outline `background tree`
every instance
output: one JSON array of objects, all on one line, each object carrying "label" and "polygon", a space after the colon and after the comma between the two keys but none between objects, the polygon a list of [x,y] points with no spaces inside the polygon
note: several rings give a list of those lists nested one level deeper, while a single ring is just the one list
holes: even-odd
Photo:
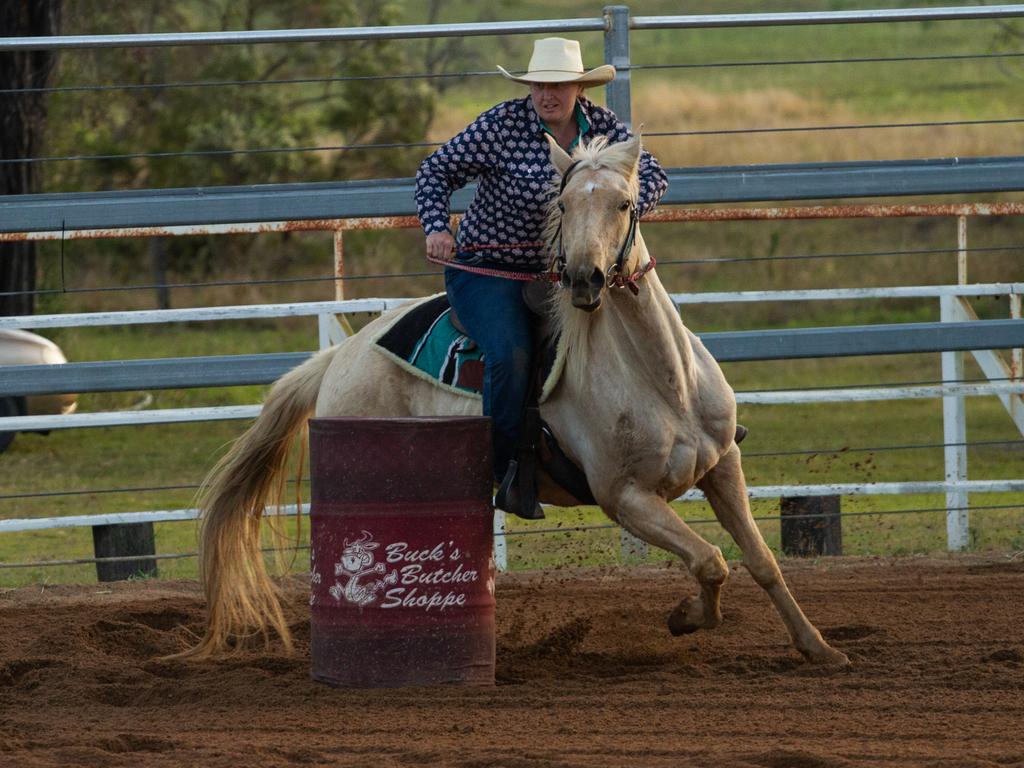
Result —
[{"label": "background tree", "polygon": [[[427,82],[394,76],[417,71],[412,48],[403,41],[354,41],[350,42],[94,49],[66,53],[58,77],[59,86],[109,85],[102,91],[72,90],[53,93],[49,134],[50,154],[58,156],[122,156],[109,159],[46,163],[45,184],[53,192],[305,182],[412,175],[424,149],[301,151],[305,147],[421,142],[431,119],[434,94]],[[373,26],[393,23],[395,7],[390,4],[360,0],[212,0],[168,3],[156,0],[112,4],[98,0],[79,0],[66,8],[66,34],[99,34]],[[254,237],[172,238],[164,251],[154,242],[149,243],[151,260],[183,276],[197,277],[235,265],[254,271],[288,256],[280,238]],[[73,244],[77,263],[109,266],[117,276],[144,283],[149,269],[139,262],[148,244],[124,241]],[[186,152],[206,153],[194,156],[123,156]],[[389,75],[391,80],[366,80],[374,75]],[[233,152],[229,151],[283,149],[275,152]]]},{"label": "background tree", "polygon": [[[1018,19],[1001,19],[996,21],[997,32],[994,36],[992,48],[998,53],[1019,53],[1021,46],[1024,41],[1024,25]],[[1002,72],[1013,79],[1019,80],[1024,79],[1024,68],[1021,64],[1019,58],[1008,58],[1000,61],[999,66]]]},{"label": "background tree", "polygon": [[[56,56],[46,51],[0,52],[0,160],[34,157],[40,150],[46,118],[46,99],[44,94],[24,90],[46,87],[53,69]],[[0,243],[0,315],[33,314],[35,297],[29,292],[36,288],[36,248],[33,242]],[[6,37],[54,35],[58,33],[61,15],[61,0],[0,0],[0,27]],[[0,168],[0,196],[37,192],[39,178],[37,165],[32,163],[1,163]],[[1,295],[21,291],[15,295]]]},{"label": "background tree", "polygon": [[[15,156],[41,155],[45,106],[49,107],[45,155],[106,158],[6,166],[4,170],[27,177],[18,189],[63,192],[324,181],[413,175],[428,147],[303,151],[309,147],[423,142],[433,119],[436,96],[446,88],[466,84],[463,78],[407,78],[405,74],[454,72],[492,67],[496,46],[503,51],[512,41],[454,38],[442,40],[77,49],[63,52],[54,80],[58,90],[25,98],[20,114],[32,114],[36,128],[25,133],[34,143],[3,141],[3,152]],[[190,0],[171,3],[149,0],[112,4],[97,0],[79,0],[65,4],[62,23],[65,34],[101,34],[365,26],[423,22],[419,11],[399,4],[359,0]],[[203,280],[213,273],[260,277],[261,270],[277,275],[313,256],[311,240],[286,236],[205,237],[67,242],[67,284],[73,287]],[[35,285],[34,246],[26,245],[4,279],[24,289]],[[101,296],[41,298],[49,311],[102,305]],[[60,8],[59,0],[35,3],[0,0],[4,12],[39,15],[44,7]],[[41,284],[56,283],[57,249],[42,248],[39,259]],[[429,0],[422,10],[432,22],[451,15],[454,4],[447,0]],[[53,65],[52,55],[33,53],[33,83],[42,84]],[[509,0],[472,8],[476,20],[491,19]],[[169,292],[157,290],[157,306],[170,306]],[[54,34],[55,21],[48,29],[23,34]]]},{"label": "background tree", "polygon": [[[350,42],[99,49],[80,50],[68,56],[60,74],[61,85],[111,84],[112,90],[55,94],[51,132],[55,155],[119,155],[137,153],[211,152],[199,157],[143,157],[49,165],[49,187],[62,190],[145,188],[324,180],[385,175],[407,169],[409,153],[357,151],[219,154],[223,150],[280,148],[290,150],[319,145],[398,143],[421,140],[430,117],[432,90],[421,82],[399,78],[373,81],[358,79],[376,75],[398,75],[411,71],[403,41],[354,41]],[[393,5],[355,0],[265,0],[168,3],[154,0],[112,5],[102,0],[78,0],[66,15],[67,34],[98,34],[373,26],[393,23]]]}]

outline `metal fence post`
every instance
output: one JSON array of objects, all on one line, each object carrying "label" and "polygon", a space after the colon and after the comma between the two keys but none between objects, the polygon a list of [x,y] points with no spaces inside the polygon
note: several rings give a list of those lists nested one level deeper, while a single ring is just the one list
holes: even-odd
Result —
[{"label": "metal fence post", "polygon": [[606,24],[604,39],[604,62],[614,66],[617,72],[616,77],[606,87],[606,104],[629,129],[632,125],[631,100],[629,27],[630,23],[629,7],[620,5],[604,6],[603,13]]},{"label": "metal fence post", "polygon": [[[963,395],[945,395],[943,399],[943,420],[945,479],[947,483],[967,481],[967,468],[965,399]],[[947,546],[950,551],[964,550],[969,545],[969,532],[968,493],[961,488],[946,491],[947,525]],[[942,367],[942,378],[944,383],[959,382],[964,378],[964,352],[941,352]],[[958,318],[956,296],[941,296],[940,301],[940,317],[943,322],[955,322]]]},{"label": "metal fence post", "polygon": [[[1014,348],[1011,352],[1011,371],[1010,378],[1011,382],[1019,382],[1024,376],[1024,351],[1020,348]],[[1010,315],[1011,319],[1022,319],[1024,316],[1024,311],[1022,311],[1022,296],[1019,294],[1011,294],[1010,298]]]},{"label": "metal fence post", "polygon": [[[332,314],[320,315],[318,319],[319,335],[319,346],[321,350],[338,343],[355,333],[345,315],[339,321],[336,315]],[[344,281],[344,229],[340,227],[334,230],[333,237],[334,274],[335,278],[334,288],[335,300],[340,301],[345,300]]]},{"label": "metal fence post", "polygon": [[494,508],[493,527],[494,555],[495,564],[497,571],[503,572],[508,570],[508,553],[507,540],[506,513],[502,510]]},{"label": "metal fence post", "polygon": [[[632,127],[630,64],[630,43],[629,36],[630,18],[629,7],[621,5],[603,7],[603,14],[606,24],[604,39],[604,62],[616,67],[616,77],[606,87],[606,104],[628,128]],[[635,537],[624,529],[620,529],[620,554],[623,562],[648,559],[648,547],[646,543]]]},{"label": "metal fence post", "polygon": [[960,215],[957,220],[958,245],[957,262],[957,283],[964,286],[968,281],[968,261],[967,238],[967,217],[964,215]]},{"label": "metal fence post", "polygon": [[341,301],[345,299],[344,288],[344,230],[340,228],[334,231],[333,241],[334,247],[333,253],[334,257],[334,271],[335,281],[334,285],[335,300]]}]

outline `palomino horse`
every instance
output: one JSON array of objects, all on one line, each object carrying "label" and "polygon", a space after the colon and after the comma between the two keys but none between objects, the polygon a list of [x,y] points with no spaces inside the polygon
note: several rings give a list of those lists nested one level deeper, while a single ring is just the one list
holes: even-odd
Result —
[{"label": "palomino horse", "polygon": [[[551,160],[562,176],[561,190],[551,208],[548,235],[565,290],[558,291],[549,307],[566,355],[561,379],[540,409],[567,454],[583,469],[597,502],[610,518],[644,541],[679,555],[700,586],[700,594],[682,600],[668,618],[669,629],[676,635],[721,624],[720,593],[730,571],[720,551],[688,527],[667,502],[695,485],[704,492],[721,524],[737,542],[753,578],[767,592],[788,629],[794,645],[810,662],[847,665],[848,657],[828,645],[794,600],[751,515],[735,434],[735,397],[714,358],[686,327],[655,272],[645,270],[651,259],[635,224],[640,146],[639,137],[612,146],[600,137],[571,157],[553,144]],[[245,634],[275,630],[290,647],[290,636],[274,584],[265,569],[260,549],[260,520],[271,491],[280,481],[290,445],[312,411],[318,416],[412,417],[479,413],[479,402],[450,393],[403,370],[371,347],[377,331],[408,309],[403,308],[375,320],[367,328],[283,376],[273,387],[258,419],[210,473],[202,498],[201,571],[209,612],[205,636],[190,655],[207,657],[223,651]],[[556,503],[571,502],[555,489],[541,486],[541,499]]]}]

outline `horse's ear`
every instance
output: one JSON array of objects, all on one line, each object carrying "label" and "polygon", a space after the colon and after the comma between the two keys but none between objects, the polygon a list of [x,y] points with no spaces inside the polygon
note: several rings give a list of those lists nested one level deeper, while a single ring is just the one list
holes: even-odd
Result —
[{"label": "horse's ear", "polygon": [[640,136],[635,134],[625,141],[609,145],[601,153],[602,160],[607,166],[620,174],[628,180],[635,178],[638,171],[642,148]]},{"label": "horse's ear", "polygon": [[642,151],[642,144],[640,130],[624,143],[623,149],[627,163],[630,169],[630,176],[634,175],[638,171],[640,158]]},{"label": "horse's ear", "polygon": [[571,158],[558,144],[551,135],[545,133],[545,137],[548,141],[550,146],[550,155],[552,163],[560,175],[563,175],[573,162]]}]

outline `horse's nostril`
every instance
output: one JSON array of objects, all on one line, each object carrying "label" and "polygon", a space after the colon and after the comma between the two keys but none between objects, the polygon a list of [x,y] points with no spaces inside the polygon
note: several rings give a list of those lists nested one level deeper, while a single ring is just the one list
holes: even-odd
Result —
[{"label": "horse's nostril", "polygon": [[560,282],[562,287],[567,289],[571,287],[571,280],[567,270],[563,269],[560,275]]},{"label": "horse's nostril", "polygon": [[590,277],[590,284],[596,288],[603,287],[605,280],[604,273],[598,268],[596,266]]}]

